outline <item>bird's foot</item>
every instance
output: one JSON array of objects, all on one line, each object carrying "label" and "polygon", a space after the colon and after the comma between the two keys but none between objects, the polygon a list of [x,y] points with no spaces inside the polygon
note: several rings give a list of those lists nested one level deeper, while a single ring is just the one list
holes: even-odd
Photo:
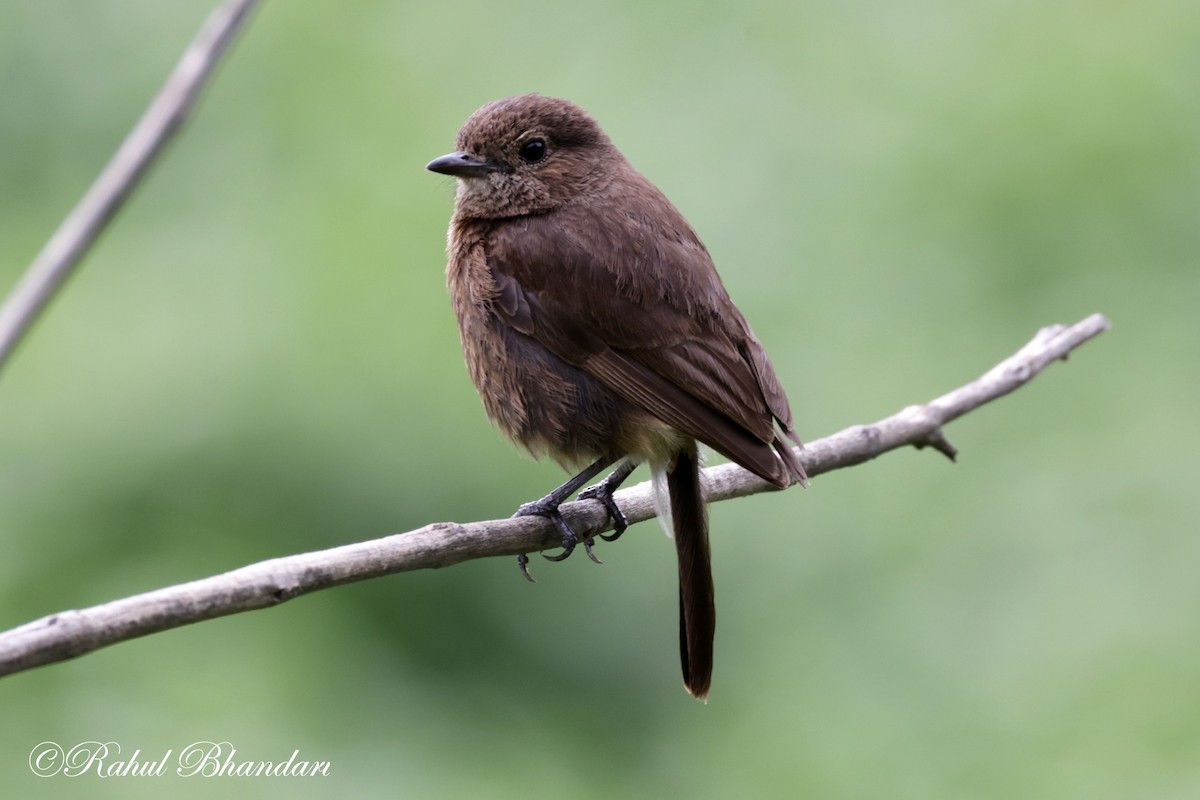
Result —
[{"label": "bird's foot", "polygon": [[[514,516],[540,516],[550,520],[561,536],[563,552],[555,556],[543,556],[552,561],[562,561],[568,557],[580,540],[567,524],[559,509],[560,505],[586,482],[612,462],[603,456],[543,498],[520,506]],[[579,495],[580,499],[597,499],[606,507],[614,523],[614,532],[612,536],[602,536],[605,540],[612,541],[619,537],[628,526],[628,521],[613,499],[613,493],[636,467],[636,463],[626,457],[610,475],[598,484],[585,490]],[[582,540],[584,548],[590,560],[598,564],[602,563],[593,552],[593,533]],[[518,557],[519,568],[528,580],[533,581],[528,569],[528,556],[523,554]]]},{"label": "bird's foot", "polygon": [[601,503],[606,509],[613,523],[613,531],[612,535],[598,534],[606,541],[616,541],[625,531],[629,525],[627,518],[615,501],[613,496],[615,487],[612,483],[613,475],[609,478],[582,491],[578,496],[579,500],[588,499],[594,499]]},{"label": "bird's foot", "polygon": [[[567,523],[559,510],[560,500],[552,494],[539,500],[521,505],[513,516],[540,516],[549,520],[555,527],[560,535],[563,551],[556,555],[542,555],[548,560],[556,562],[562,561],[570,556],[580,540]],[[525,577],[535,583],[528,569],[529,558],[523,554],[518,557],[518,565]],[[602,563],[593,553],[593,542],[590,537],[583,540],[583,546],[590,560],[598,564]]]}]

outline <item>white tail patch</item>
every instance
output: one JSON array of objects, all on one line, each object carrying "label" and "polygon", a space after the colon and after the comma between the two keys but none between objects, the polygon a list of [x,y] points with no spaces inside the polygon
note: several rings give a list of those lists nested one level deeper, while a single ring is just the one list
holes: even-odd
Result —
[{"label": "white tail patch", "polygon": [[653,461],[649,463],[651,474],[654,506],[657,513],[659,522],[668,538],[673,539],[673,521],[671,512],[667,479],[668,463],[663,461]]}]

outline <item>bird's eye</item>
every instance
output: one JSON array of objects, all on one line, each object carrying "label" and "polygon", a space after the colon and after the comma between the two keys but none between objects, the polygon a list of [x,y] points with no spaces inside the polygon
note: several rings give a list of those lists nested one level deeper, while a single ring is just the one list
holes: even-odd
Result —
[{"label": "bird's eye", "polygon": [[541,139],[532,139],[521,146],[519,152],[519,156],[524,163],[533,164],[538,163],[544,159],[546,155],[547,149],[545,142]]}]

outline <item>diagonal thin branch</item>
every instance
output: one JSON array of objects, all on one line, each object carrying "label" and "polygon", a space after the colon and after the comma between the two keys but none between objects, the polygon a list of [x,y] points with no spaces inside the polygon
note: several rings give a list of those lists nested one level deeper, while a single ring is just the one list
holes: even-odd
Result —
[{"label": "diagonal thin branch", "polygon": [[143,115],[87,192],[45,245],[0,308],[0,370],[33,323],[140,181],[167,143],[183,124],[196,102],[205,83],[256,0],[226,0],[209,17]]},{"label": "diagonal thin branch", "polygon": [[[110,644],[212,618],[275,605],[300,595],[343,584],[411,570],[443,567],[473,559],[538,551],[558,546],[559,536],[547,520],[531,517],[465,523],[436,523],[410,532],[326,550],[271,559],[208,578],[145,593],[81,610],[63,611],[0,634],[0,676],[75,657]],[[1074,325],[1044,327],[1027,345],[974,381],[924,404],[911,406],[870,425],[852,427],[808,444],[800,454],[809,477],[855,465],[904,446],[932,446],[952,457],[954,452],[942,433],[941,426],[1024,385],[1053,361],[1067,358],[1067,354],[1111,326],[1103,315],[1095,314]],[[757,493],[775,488],[735,464],[724,464],[704,470],[705,499],[711,502]],[[575,530],[593,535],[609,528],[607,513],[598,501],[579,501],[562,506],[563,515]],[[616,493],[617,501],[631,523],[652,518],[655,512],[648,482]]]}]

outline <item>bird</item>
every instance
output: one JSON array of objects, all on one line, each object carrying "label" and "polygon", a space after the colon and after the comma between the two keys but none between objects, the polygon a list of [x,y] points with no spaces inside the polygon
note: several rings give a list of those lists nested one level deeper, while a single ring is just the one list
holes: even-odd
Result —
[{"label": "bird", "polygon": [[[711,686],[716,613],[699,443],[721,454],[780,489],[807,481],[788,398],[759,339],[729,296],[702,241],[675,206],[623,156],[590,113],[568,100],[527,93],[490,102],[471,114],[457,134],[455,151],[428,162],[426,169],[456,178],[455,201],[447,238],[447,283],[468,371],[490,420],[505,434],[535,457],[548,456],[576,475],[541,499],[521,505],[514,516],[547,517],[561,536],[563,551],[549,560],[566,559],[581,539],[563,519],[558,507],[608,467],[616,466],[609,476],[578,494],[604,504],[613,524],[612,541],[629,526],[612,494],[640,463],[649,464],[664,524],[675,543],[678,563],[681,667],[686,691],[705,702]],[[593,536],[585,535],[583,545],[593,561]],[[530,581],[527,554],[517,560]]]}]

